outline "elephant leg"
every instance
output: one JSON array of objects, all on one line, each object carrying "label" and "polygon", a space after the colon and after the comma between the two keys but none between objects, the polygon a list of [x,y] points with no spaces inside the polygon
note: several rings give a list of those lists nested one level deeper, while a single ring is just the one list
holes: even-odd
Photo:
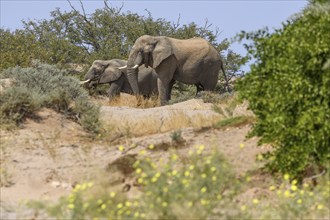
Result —
[{"label": "elephant leg", "polygon": [[158,79],[157,82],[159,95],[160,97],[160,103],[161,105],[165,105],[168,104],[169,99],[167,98],[170,97],[169,90],[169,83],[167,82],[161,81],[163,80]]},{"label": "elephant leg", "polygon": [[198,95],[200,91],[204,91],[205,90],[203,85],[199,83],[194,85],[196,86],[196,97]]},{"label": "elephant leg", "polygon": [[175,57],[171,56],[163,61],[161,65],[158,66],[155,70],[158,76],[157,82],[160,100],[161,105],[163,105],[167,104],[171,96],[171,90],[172,88],[175,80],[173,78],[175,72],[177,68],[176,59]]},{"label": "elephant leg", "polygon": [[174,83],[175,85],[175,81],[173,78],[169,84],[169,89],[168,98],[167,96],[168,100],[171,100],[171,94]]},{"label": "elephant leg", "polygon": [[120,95],[121,88],[119,84],[118,86],[118,83],[114,82],[110,84],[110,87],[108,91],[108,96],[110,101],[115,97]]}]

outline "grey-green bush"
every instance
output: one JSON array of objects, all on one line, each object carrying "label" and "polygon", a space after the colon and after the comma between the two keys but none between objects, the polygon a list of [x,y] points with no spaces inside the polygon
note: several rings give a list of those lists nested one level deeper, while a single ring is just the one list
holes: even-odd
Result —
[{"label": "grey-green bush", "polygon": [[99,108],[89,101],[87,92],[80,86],[78,80],[69,76],[67,70],[61,70],[55,66],[37,62],[34,67],[25,68],[17,67],[6,69],[1,74],[2,77],[7,77],[12,78],[15,82],[13,87],[0,94],[0,100],[1,106],[0,110],[1,124],[8,124],[12,123],[19,124],[27,117],[31,116],[34,112],[42,107],[52,108],[58,112],[62,113],[80,123],[87,130],[93,133],[99,132],[101,127],[99,119]]}]

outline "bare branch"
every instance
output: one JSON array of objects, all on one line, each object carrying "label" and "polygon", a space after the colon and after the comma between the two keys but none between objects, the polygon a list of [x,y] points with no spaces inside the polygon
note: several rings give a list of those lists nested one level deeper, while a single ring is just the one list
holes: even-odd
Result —
[{"label": "bare branch", "polygon": [[86,18],[87,17],[85,11],[83,4],[81,0],[79,0],[83,13],[84,17]]},{"label": "bare branch", "polygon": [[78,11],[73,7],[73,6],[70,1],[71,0],[67,0],[67,1],[72,9],[76,12]]},{"label": "bare branch", "polygon": [[172,23],[174,30],[178,30],[177,29],[180,25],[181,14],[180,13],[176,23],[172,22],[174,23]]}]

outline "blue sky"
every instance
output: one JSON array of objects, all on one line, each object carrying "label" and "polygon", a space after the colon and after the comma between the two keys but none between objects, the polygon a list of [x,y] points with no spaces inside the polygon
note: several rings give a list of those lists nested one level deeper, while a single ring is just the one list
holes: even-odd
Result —
[{"label": "blue sky", "polygon": [[[144,10],[146,9],[150,12],[154,18],[164,18],[169,21],[176,22],[180,14],[180,24],[187,24],[191,22],[195,22],[199,25],[204,25],[207,18],[209,24],[212,24],[211,29],[215,30],[217,27],[221,33],[218,38],[219,42],[225,38],[231,38],[242,30],[249,31],[257,30],[264,27],[275,28],[281,27],[281,23],[293,14],[298,12],[307,5],[307,0],[259,0],[251,1],[247,0],[221,1],[191,1],[187,0],[183,1],[142,1],[138,0],[122,1],[109,1],[110,5],[117,7],[123,6],[122,11],[129,11],[147,16],[149,14]],[[6,28],[13,30],[22,28],[22,20],[33,20],[46,19],[50,18],[50,12],[58,7],[63,11],[71,11],[69,3],[65,0],[1,0],[1,17],[0,24],[1,28]],[[82,0],[87,13],[92,13],[97,9],[101,9],[104,5],[102,0]],[[242,45],[235,43],[231,47],[234,51],[243,55],[246,53]],[[80,9],[80,3],[76,0],[71,0],[72,4],[78,9]]]}]

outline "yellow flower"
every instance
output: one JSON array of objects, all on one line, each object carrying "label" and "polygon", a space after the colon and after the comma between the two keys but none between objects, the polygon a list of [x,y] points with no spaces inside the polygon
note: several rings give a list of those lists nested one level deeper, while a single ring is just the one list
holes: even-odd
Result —
[{"label": "yellow flower", "polygon": [[201,199],[200,201],[202,205],[205,205],[209,202],[207,200]]},{"label": "yellow flower", "polygon": [[143,178],[138,178],[138,180],[137,180],[139,184],[143,183]]},{"label": "yellow flower", "polygon": [[187,178],[190,174],[190,172],[189,171],[185,171],[184,174]]},{"label": "yellow flower", "polygon": [[146,154],[146,150],[142,150],[138,153],[141,155],[145,155]]},{"label": "yellow flower", "polygon": [[318,210],[321,210],[325,207],[321,204],[318,204],[317,207]]},{"label": "yellow flower", "polygon": [[285,198],[286,197],[290,197],[290,191],[286,190],[284,193]]},{"label": "yellow flower", "polygon": [[303,185],[304,188],[308,188],[309,186],[309,184],[305,183]]},{"label": "yellow flower", "polygon": [[201,176],[201,177],[205,179],[207,176],[204,172]]},{"label": "yellow flower", "polygon": [[217,195],[217,199],[220,200],[222,199],[222,196],[221,195]]},{"label": "yellow flower", "polygon": [[139,217],[140,213],[139,215],[139,212],[135,212],[134,215],[135,218]]},{"label": "yellow flower", "polygon": [[117,203],[117,208],[120,209],[124,206],[122,205],[124,204],[120,203],[118,205]]},{"label": "yellow flower", "polygon": [[203,193],[205,193],[207,189],[208,188],[205,187],[201,188],[200,192],[201,191]]},{"label": "yellow flower", "polygon": [[102,204],[103,202],[103,200],[102,199],[98,199],[97,202],[98,204]]},{"label": "yellow flower", "polygon": [[134,201],[133,205],[136,207],[140,204],[139,203],[138,201]]},{"label": "yellow flower", "polygon": [[269,189],[271,191],[273,191],[277,188],[274,186],[270,186]]},{"label": "yellow flower", "polygon": [[188,202],[188,207],[192,207],[193,206],[193,202]]},{"label": "yellow flower", "polygon": [[247,207],[244,205],[242,205],[240,209],[242,210],[240,211],[245,211]]},{"label": "yellow flower", "polygon": [[258,204],[259,202],[259,200],[258,199],[254,199],[252,200],[253,204]]},{"label": "yellow flower", "polygon": [[211,167],[211,171],[214,172],[216,171],[216,167],[212,166],[214,167]]},{"label": "yellow flower", "polygon": [[138,160],[134,162],[133,167],[136,168],[140,163],[140,161]]},{"label": "yellow flower", "polygon": [[212,181],[216,181],[217,179],[217,177],[216,176],[212,176]]},{"label": "yellow flower", "polygon": [[117,195],[116,194],[115,192],[111,192],[110,195],[111,198],[113,198]]},{"label": "yellow flower", "polygon": [[88,181],[87,186],[90,188],[94,185],[93,182],[89,182]]},{"label": "yellow flower", "polygon": [[297,186],[296,185],[292,185],[291,188],[292,191],[296,191],[297,190]]},{"label": "yellow flower", "polygon": [[245,146],[242,142],[239,146],[242,150]]},{"label": "yellow flower", "polygon": [[156,178],[159,178],[161,175],[158,171],[155,175]]},{"label": "yellow flower", "polygon": [[262,154],[258,154],[257,156],[257,160],[260,161],[264,160],[263,159],[263,158]]},{"label": "yellow flower", "polygon": [[309,192],[309,196],[313,196],[315,194],[313,192]]},{"label": "yellow flower", "polygon": [[146,214],[144,213],[142,213],[140,214],[141,218],[145,218],[146,216]]},{"label": "yellow flower", "polygon": [[282,191],[281,190],[277,190],[277,192],[276,192],[279,197],[282,193]]},{"label": "yellow flower", "polygon": [[292,180],[292,185],[296,185],[297,184],[297,180],[293,179],[295,180]]},{"label": "yellow flower", "polygon": [[167,202],[163,202],[162,205],[163,207],[167,207],[168,205],[168,203]]},{"label": "yellow flower", "polygon": [[198,149],[201,151],[202,151],[206,148],[205,147],[204,145],[200,145]]},{"label": "yellow flower", "polygon": [[75,205],[70,203],[70,205],[69,203],[67,207],[70,209],[74,209],[75,207]]},{"label": "yellow flower", "polygon": [[122,145],[121,144],[118,148],[119,151],[123,152],[125,149],[126,148]]},{"label": "yellow flower", "polygon": [[101,207],[102,210],[106,209],[106,204],[102,204]]},{"label": "yellow flower", "polygon": [[84,203],[83,205],[83,209],[85,209],[89,207],[89,203]]},{"label": "yellow flower", "polygon": [[297,204],[301,204],[302,202],[301,198],[300,200],[299,198],[297,201]]},{"label": "yellow flower", "polygon": [[123,214],[124,210],[123,209],[119,209],[117,212],[117,213],[119,216]]},{"label": "yellow flower", "polygon": [[195,166],[194,165],[190,165],[189,168],[191,170],[193,170]]},{"label": "yellow flower", "polygon": [[173,176],[177,175],[177,171],[175,170],[173,170],[172,173]]},{"label": "yellow flower", "polygon": [[125,206],[130,207],[131,206],[131,202],[127,201],[125,202]]},{"label": "yellow flower", "polygon": [[157,181],[159,179],[156,177],[154,177],[151,179],[151,183],[152,181],[153,183]]},{"label": "yellow flower", "polygon": [[74,189],[77,191],[79,191],[81,189],[81,185],[79,184],[77,184]]},{"label": "yellow flower", "polygon": [[166,187],[164,187],[163,190],[163,192],[168,192],[168,188]]},{"label": "yellow flower", "polygon": [[179,157],[175,154],[174,153],[171,157],[172,161],[176,161],[178,158]]},{"label": "yellow flower", "polygon": [[290,176],[289,174],[284,174],[284,178],[285,180],[289,180]]},{"label": "yellow flower", "polygon": [[304,190],[301,190],[300,193],[302,195],[304,195],[305,191],[304,193]]},{"label": "yellow flower", "polygon": [[137,170],[136,168],[136,173],[139,174],[143,171],[141,170],[143,169],[139,168]]},{"label": "yellow flower", "polygon": [[151,149],[151,150],[155,148],[155,147],[152,143],[151,146],[150,144],[148,148]]},{"label": "yellow flower", "polygon": [[246,177],[246,182],[250,182],[251,181],[251,177],[249,176]]}]

